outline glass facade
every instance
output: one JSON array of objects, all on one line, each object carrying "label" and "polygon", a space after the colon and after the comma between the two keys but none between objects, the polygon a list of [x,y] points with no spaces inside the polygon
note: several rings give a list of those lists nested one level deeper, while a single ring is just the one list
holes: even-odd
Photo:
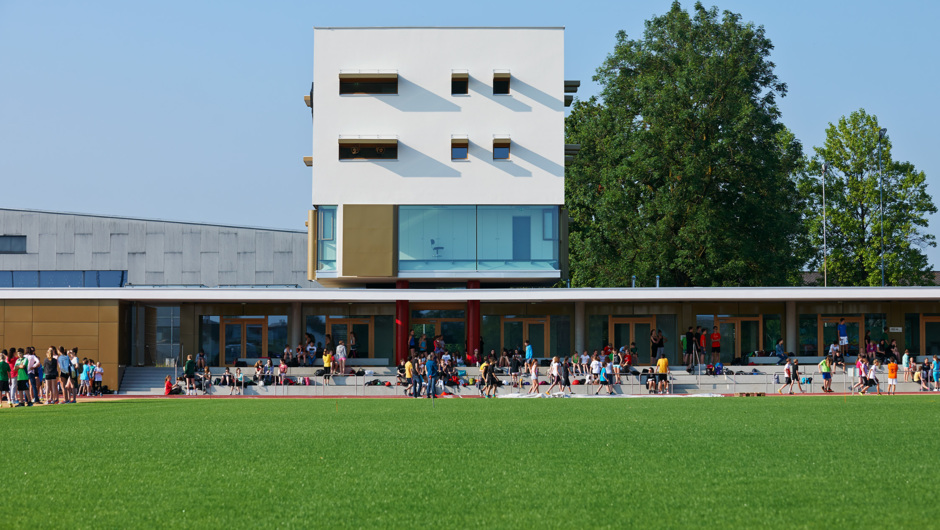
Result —
[{"label": "glass facade", "polygon": [[807,356],[812,356],[821,355],[818,343],[818,316],[815,314],[799,314],[800,355]]},{"label": "glass facade", "polygon": [[318,260],[317,267],[318,271],[336,271],[336,218],[337,206],[320,206],[317,210],[317,256]]},{"label": "glass facade", "polygon": [[127,271],[88,271],[76,270],[72,271],[58,270],[56,271],[0,271],[0,288],[8,287],[29,288],[58,288],[89,287],[93,288],[102,287],[118,288],[127,285]]},{"label": "glass facade", "polygon": [[410,206],[399,206],[399,254],[398,269],[404,271],[559,271],[558,220],[558,206]]},{"label": "glass facade", "polygon": [[171,358],[178,359],[180,355],[180,306],[161,306],[155,308],[155,341],[157,356],[158,359],[167,359]]}]

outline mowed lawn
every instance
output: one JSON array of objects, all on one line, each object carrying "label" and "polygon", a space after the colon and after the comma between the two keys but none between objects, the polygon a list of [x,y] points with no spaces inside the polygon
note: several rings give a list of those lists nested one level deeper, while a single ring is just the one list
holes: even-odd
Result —
[{"label": "mowed lawn", "polygon": [[387,399],[144,399],[0,410],[0,432],[7,443],[1,457],[4,494],[0,502],[5,527],[102,527],[106,528],[304,526],[331,527],[467,527],[562,528],[631,527],[794,528],[939,527],[937,512],[940,396],[904,396],[639,399],[441,399],[437,400]]}]

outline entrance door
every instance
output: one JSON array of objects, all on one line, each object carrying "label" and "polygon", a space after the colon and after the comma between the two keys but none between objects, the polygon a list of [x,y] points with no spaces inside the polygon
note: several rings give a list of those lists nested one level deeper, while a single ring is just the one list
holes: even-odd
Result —
[{"label": "entrance door", "polygon": [[268,356],[267,347],[267,319],[227,319],[223,318],[220,333],[220,358],[225,366],[233,366],[240,358],[259,358]]},{"label": "entrance door", "polygon": [[[726,317],[718,316],[716,320],[721,336],[721,352],[720,359],[722,363],[727,364],[738,358],[749,355],[754,352],[766,348],[762,341],[763,329],[761,317]],[[710,361],[711,344],[710,337],[706,341],[706,355],[705,360]]]},{"label": "entrance door", "polygon": [[[354,356],[362,358],[371,357],[371,319],[356,319],[352,318],[334,319],[332,318],[328,320],[328,326],[334,345],[338,345],[340,340],[344,341],[348,357]],[[357,350],[354,355],[353,349],[354,344]]]},{"label": "entrance door", "polygon": [[[936,355],[940,355],[940,317],[928,317],[921,317],[921,334],[920,343],[923,345],[921,355],[931,356]],[[912,352],[912,354],[917,354],[917,352]]]},{"label": "entrance door", "polygon": [[853,356],[857,356],[860,350],[860,337],[864,337],[864,318],[860,316],[843,317],[837,316],[820,316],[818,329],[820,349],[821,354],[828,353],[830,346],[839,339],[838,334],[837,327],[841,318],[845,318],[845,323],[847,327],[848,339],[848,355]]},{"label": "entrance door", "polygon": [[524,355],[524,341],[528,340],[532,346],[534,356],[538,358],[547,357],[551,355],[549,344],[549,327],[547,318],[515,318],[503,317],[501,346],[510,350],[517,349]]},{"label": "entrance door", "polygon": [[650,365],[655,364],[653,357],[656,353],[651,351],[650,336],[651,332],[656,326],[656,317],[615,317],[609,319],[609,328],[608,337],[613,337],[613,347],[618,350],[622,345],[629,351],[631,342],[635,342],[638,353],[638,359],[633,362],[638,364],[640,359],[645,360],[649,359]]}]

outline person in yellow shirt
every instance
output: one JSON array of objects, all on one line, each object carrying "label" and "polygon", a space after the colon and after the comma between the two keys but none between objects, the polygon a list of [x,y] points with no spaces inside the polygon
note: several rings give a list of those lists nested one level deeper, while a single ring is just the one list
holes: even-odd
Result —
[{"label": "person in yellow shirt", "polygon": [[332,357],[333,359],[332,351],[326,350],[323,356],[324,371],[323,376],[323,384],[326,385],[331,378],[332,372]]},{"label": "person in yellow shirt", "polygon": [[410,357],[405,364],[405,385],[406,387],[404,391],[405,395],[412,395],[409,391],[411,390],[413,383],[412,381],[413,375],[414,366]]},{"label": "person in yellow shirt", "polygon": [[656,363],[657,369],[657,374],[656,374],[658,385],[658,391],[663,394],[665,394],[668,387],[668,373],[669,361],[662,353]]},{"label": "person in yellow shirt", "polygon": [[488,371],[490,368],[490,363],[487,358],[484,358],[482,363],[479,368],[480,368],[481,382],[479,386],[481,397],[488,397],[489,386],[488,375]]}]

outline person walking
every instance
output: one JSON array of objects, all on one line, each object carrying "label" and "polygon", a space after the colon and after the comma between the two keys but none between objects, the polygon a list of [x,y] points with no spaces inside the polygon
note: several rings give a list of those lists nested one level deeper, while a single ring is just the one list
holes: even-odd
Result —
[{"label": "person walking", "polygon": [[561,364],[561,390],[563,394],[566,387],[569,393],[573,393],[570,382],[570,378],[572,367],[572,362],[570,357],[566,357],[564,361]]},{"label": "person walking", "polygon": [[801,392],[804,392],[799,381],[799,374],[795,359],[788,359],[784,369],[785,378],[785,382],[778,390],[778,394],[782,394],[782,390],[787,387],[789,387],[788,393],[792,395],[793,394],[792,387],[795,382],[797,384]]},{"label": "person walking", "polygon": [[436,385],[439,373],[438,372],[438,365],[435,354],[431,353],[429,355],[425,366],[427,378],[427,397],[432,399],[436,397]]},{"label": "person walking", "polygon": [[831,366],[829,360],[829,356],[823,358],[821,362],[818,364],[819,370],[823,379],[823,384],[822,391],[825,393],[832,393],[831,386],[832,379],[831,374]]},{"label": "person walking", "polygon": [[877,368],[881,365],[880,361],[876,359],[870,366],[867,371],[864,384],[862,388],[860,388],[859,395],[865,395],[870,388],[875,386],[877,395],[882,395],[879,382],[877,378]]},{"label": "person walking", "polygon": [[531,359],[533,360],[528,364],[528,369],[530,374],[531,382],[531,387],[527,394],[533,393],[537,395],[539,394],[538,364],[538,363],[535,359]]},{"label": "person walking", "polygon": [[184,375],[186,383],[186,395],[195,395],[196,386],[195,385],[195,380],[196,364],[191,355],[187,355],[187,360],[184,366]]},{"label": "person walking", "polygon": [[552,390],[558,385],[559,389],[563,388],[561,377],[561,369],[558,356],[552,358],[549,370],[551,384],[549,388],[545,393],[546,395],[550,395]]}]

